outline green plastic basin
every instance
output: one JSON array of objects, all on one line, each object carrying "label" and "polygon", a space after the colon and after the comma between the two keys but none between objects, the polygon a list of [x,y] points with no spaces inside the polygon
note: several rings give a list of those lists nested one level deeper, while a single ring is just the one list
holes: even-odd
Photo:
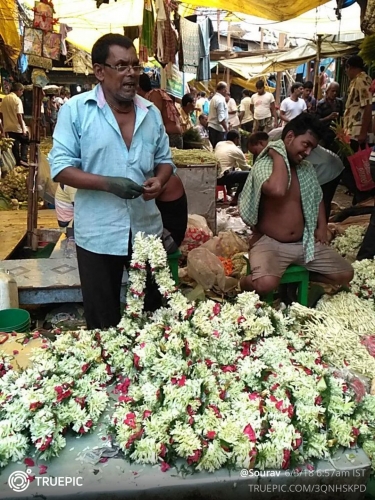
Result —
[{"label": "green plastic basin", "polygon": [[28,331],[30,326],[30,315],[28,311],[21,309],[6,309],[0,311],[0,332],[10,333],[14,331],[18,333],[24,333]]}]

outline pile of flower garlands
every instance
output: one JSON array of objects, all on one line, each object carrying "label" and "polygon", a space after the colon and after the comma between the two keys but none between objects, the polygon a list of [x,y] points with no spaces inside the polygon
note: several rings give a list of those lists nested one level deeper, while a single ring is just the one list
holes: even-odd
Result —
[{"label": "pile of flower garlands", "polygon": [[[301,327],[305,332],[309,332],[313,346],[321,349],[322,354],[326,355],[331,365],[339,368],[348,367],[358,374],[366,376],[371,380],[375,378],[375,309],[370,301],[361,299],[351,293],[342,292],[332,296],[326,295],[319,301],[315,310],[308,310],[309,320]],[[299,309],[297,304],[291,310]]]},{"label": "pile of flower garlands", "polygon": [[[234,304],[209,301],[197,305],[190,303],[176,290],[167,268],[167,259],[159,239],[138,234],[135,239],[127,310],[118,328],[102,332],[77,332],[59,336],[54,343],[44,342],[45,347],[35,355],[33,367],[20,374],[6,370],[0,381],[0,461],[2,466],[12,460],[19,460],[26,456],[32,442],[46,460],[57,453],[65,446],[64,434],[69,427],[79,433],[86,433],[94,428],[107,405],[106,385],[114,377],[118,403],[110,418],[113,437],[130,460],[145,464],[160,464],[163,471],[181,463],[192,469],[213,471],[222,467],[288,468],[320,458],[328,457],[337,446],[363,445],[370,454],[375,453],[375,398],[365,394],[359,401],[354,390],[341,378],[333,375],[321,353],[312,347],[310,338],[300,329],[307,315],[288,317],[264,304],[252,293],[241,294]],[[170,307],[160,309],[150,317],[143,314],[143,290],[146,277],[147,262]]]},{"label": "pile of flower garlands", "polygon": [[[35,447],[41,459],[49,459],[65,447],[66,441],[64,435],[71,427],[75,433],[82,434],[87,433],[98,421],[107,405],[108,397],[106,390],[107,383],[112,377],[110,367],[104,362],[99,334],[82,331],[75,334],[60,335],[54,343],[45,341],[40,349],[34,354],[32,366],[21,373],[11,369],[0,371],[0,467],[4,466],[10,461],[17,461],[26,456],[31,444]],[[5,364],[4,359],[0,365]]]},{"label": "pile of flower garlands", "polygon": [[365,229],[363,226],[354,225],[350,225],[344,232],[344,233],[335,237],[331,244],[342,256],[354,260],[363,240]]},{"label": "pile of flower garlands", "polygon": [[372,301],[375,307],[375,258],[371,260],[367,259],[360,261],[356,261],[352,264],[354,269],[354,277],[350,284],[350,288],[353,293],[359,297],[363,299],[367,299]]}]

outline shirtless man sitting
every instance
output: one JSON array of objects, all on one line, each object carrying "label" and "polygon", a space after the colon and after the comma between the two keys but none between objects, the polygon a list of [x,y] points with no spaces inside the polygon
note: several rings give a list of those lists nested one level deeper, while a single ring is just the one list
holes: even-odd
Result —
[{"label": "shirtless man sitting", "polygon": [[285,125],[281,140],[270,143],[259,156],[247,180],[239,201],[239,210],[244,222],[252,227],[253,231],[249,255],[251,275],[241,279],[240,285],[242,290],[255,291],[260,295],[264,295],[277,288],[281,278],[288,266],[292,264],[302,265],[310,271],[312,280],[325,283],[340,285],[347,285],[353,277],[353,267],[331,247],[327,246],[327,226],[322,193],[313,166],[305,159],[317,145],[321,132],[320,121],[310,114],[302,114]]}]

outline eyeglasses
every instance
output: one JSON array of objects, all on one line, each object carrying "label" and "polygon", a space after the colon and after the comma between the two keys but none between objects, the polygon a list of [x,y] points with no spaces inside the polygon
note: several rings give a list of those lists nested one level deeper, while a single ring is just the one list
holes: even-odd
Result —
[{"label": "eyeglasses", "polygon": [[103,63],[103,65],[112,69],[118,72],[119,73],[130,73],[132,69],[135,73],[139,74],[143,73],[144,69],[142,66],[128,65],[116,65],[116,66],[105,63]]}]

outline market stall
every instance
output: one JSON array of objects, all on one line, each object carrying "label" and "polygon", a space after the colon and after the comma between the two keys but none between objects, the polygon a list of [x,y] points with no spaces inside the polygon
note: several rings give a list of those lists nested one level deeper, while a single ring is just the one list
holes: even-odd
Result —
[{"label": "market stall", "polygon": [[173,149],[173,160],[177,168],[177,173],[184,185],[188,201],[188,208],[189,214],[197,214],[205,217],[212,231],[216,234],[216,194],[217,166],[214,154],[204,150],[179,150]]}]

